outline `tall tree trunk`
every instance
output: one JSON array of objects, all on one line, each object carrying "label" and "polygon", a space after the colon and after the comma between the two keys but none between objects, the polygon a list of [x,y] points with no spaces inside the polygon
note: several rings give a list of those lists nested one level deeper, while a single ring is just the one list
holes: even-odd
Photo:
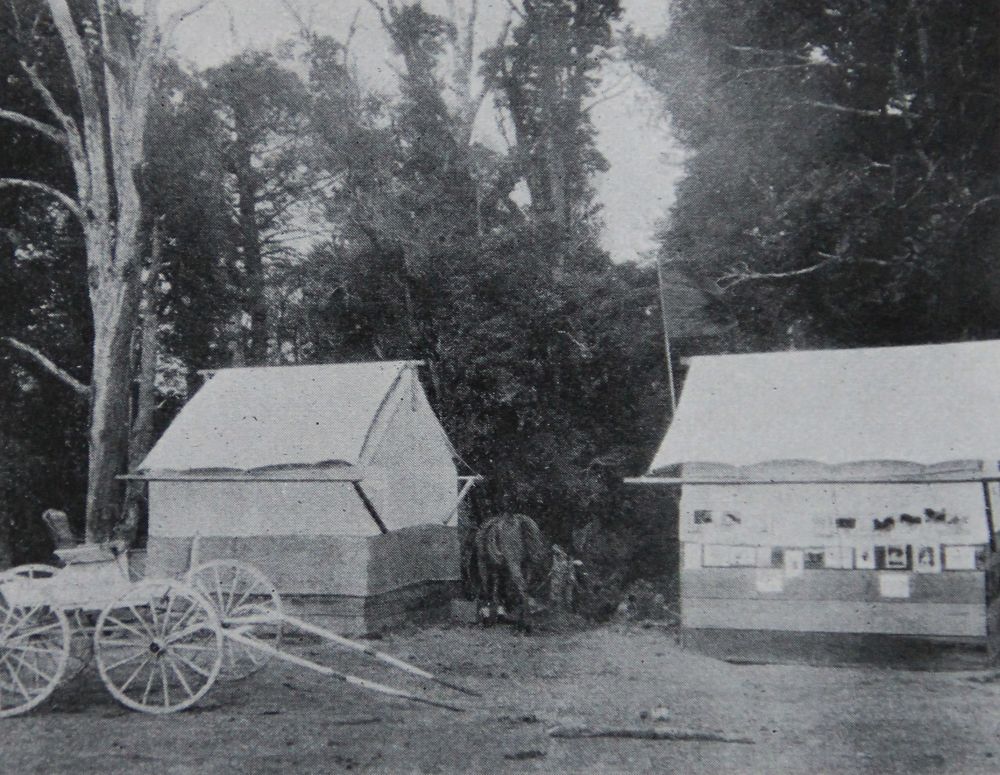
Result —
[{"label": "tall tree trunk", "polygon": [[116,477],[125,471],[128,450],[131,388],[130,351],[138,297],[138,284],[134,275],[136,245],[134,239],[119,239],[114,252],[114,262],[100,282],[92,283],[90,295],[94,322],[93,362],[91,381],[91,419],[89,433],[89,455],[86,532],[88,542],[99,542],[107,539],[116,517],[115,505],[121,501],[122,488]]},{"label": "tall tree trunk", "polygon": [[243,129],[247,119],[237,110],[235,115],[236,143],[235,173],[237,178],[239,231],[243,252],[244,269],[247,281],[246,293],[247,311],[250,317],[250,336],[249,359],[252,365],[266,364],[268,351],[267,310],[265,295],[265,283],[261,241],[256,207],[258,196],[257,173],[254,169],[252,150]]},{"label": "tall tree trunk", "polygon": [[159,347],[159,312],[157,304],[157,288],[162,261],[162,231],[158,222],[152,229],[150,262],[142,289],[139,311],[139,356],[135,379],[136,385],[135,406],[129,448],[129,468],[133,469],[140,464],[153,446],[155,431],[156,391],[155,386]]}]

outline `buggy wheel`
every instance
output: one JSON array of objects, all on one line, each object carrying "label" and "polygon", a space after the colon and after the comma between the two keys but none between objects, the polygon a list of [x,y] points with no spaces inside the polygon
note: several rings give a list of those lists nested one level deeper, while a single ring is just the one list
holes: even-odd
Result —
[{"label": "buggy wheel", "polygon": [[[69,654],[65,671],[61,679],[62,682],[68,682],[73,680],[85,669],[92,659],[92,639],[90,631],[83,618],[85,614],[79,610],[74,610],[68,617],[71,635]],[[54,566],[42,564],[28,564],[14,567],[6,573],[15,578],[37,579],[51,579],[62,569]]]},{"label": "buggy wheel", "polygon": [[[63,612],[43,604],[21,603],[4,595],[3,582],[18,577],[20,568],[0,575],[0,718],[27,712],[48,698],[63,678],[69,657],[71,638],[69,622]],[[50,571],[56,570],[43,565]]]},{"label": "buggy wheel", "polygon": [[[274,648],[279,648],[282,634],[282,602],[276,589],[263,573],[249,564],[224,559],[207,562],[191,570],[188,575],[188,583],[213,604],[224,631],[233,631]],[[220,677],[224,680],[235,680],[247,677],[262,668],[271,659],[270,655],[243,643],[224,638],[222,667]]]},{"label": "buggy wheel", "polygon": [[100,676],[112,696],[127,707],[147,713],[164,714],[186,709],[202,698],[212,686],[219,672],[222,656],[222,630],[213,608],[201,595],[184,583],[171,581],[153,581],[135,585],[103,610],[97,622],[94,635],[94,650]]}]

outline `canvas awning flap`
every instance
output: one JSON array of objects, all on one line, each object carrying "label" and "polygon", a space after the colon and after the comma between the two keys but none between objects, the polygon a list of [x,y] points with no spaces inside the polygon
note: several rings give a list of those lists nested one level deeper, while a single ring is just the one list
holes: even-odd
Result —
[{"label": "canvas awning flap", "polygon": [[678,411],[650,467],[650,475],[680,463],[707,462],[743,466],[767,461],[808,460],[831,464],[859,461],[903,461],[926,464],[957,460],[1000,460],[1000,340],[959,344],[692,357]]},{"label": "canvas awning flap", "polygon": [[288,466],[312,466],[336,463],[358,465],[370,429],[388,393],[410,362],[389,362],[307,366],[246,368],[218,371],[186,405],[143,462],[138,471],[191,471],[207,469],[242,471]]}]

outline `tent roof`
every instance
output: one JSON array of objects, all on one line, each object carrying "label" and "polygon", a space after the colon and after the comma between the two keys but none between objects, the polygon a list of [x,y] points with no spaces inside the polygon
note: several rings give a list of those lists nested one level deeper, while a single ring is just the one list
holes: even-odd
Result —
[{"label": "tent roof", "polygon": [[893,460],[926,464],[957,460],[1000,460],[1000,340],[956,344],[692,357],[678,411],[650,467],[651,474],[678,463],[707,462],[742,465],[781,460],[808,460],[831,464],[856,461]]},{"label": "tent roof", "polygon": [[219,370],[187,403],[140,466],[139,472],[219,469],[245,471],[273,466],[310,466],[331,463],[359,464],[370,431],[379,411],[400,376],[414,362],[398,361],[331,365],[243,368]]}]

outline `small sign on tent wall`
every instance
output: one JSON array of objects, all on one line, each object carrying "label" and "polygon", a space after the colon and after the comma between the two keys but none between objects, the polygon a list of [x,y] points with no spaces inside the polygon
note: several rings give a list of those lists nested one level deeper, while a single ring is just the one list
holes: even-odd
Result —
[{"label": "small sign on tent wall", "polygon": [[784,588],[784,574],[781,568],[774,569],[772,568],[757,568],[755,574],[755,584],[757,592],[766,593],[781,593]]},{"label": "small sign on tent wall", "polygon": [[786,550],[784,553],[784,575],[789,578],[800,577],[804,574],[805,566],[805,553],[801,550]]},{"label": "small sign on tent wall", "polygon": [[909,598],[911,594],[910,587],[910,574],[906,573],[886,572],[878,573],[879,577],[879,591],[881,596],[885,598],[893,598],[904,599]]},{"label": "small sign on tent wall", "polygon": [[941,559],[940,546],[936,545],[920,545],[914,547],[915,560],[914,567],[915,571],[921,573],[940,573],[942,568]]}]

